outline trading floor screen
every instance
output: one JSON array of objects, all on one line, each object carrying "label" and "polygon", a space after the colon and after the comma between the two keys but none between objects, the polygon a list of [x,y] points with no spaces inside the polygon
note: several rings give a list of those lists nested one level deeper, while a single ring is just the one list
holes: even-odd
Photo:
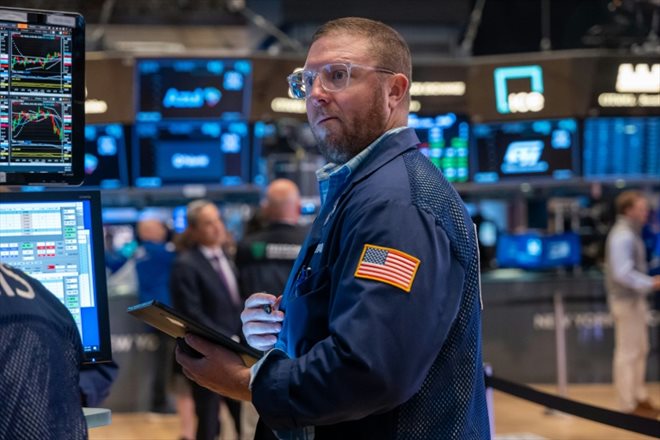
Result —
[{"label": "trading floor screen", "polygon": [[19,172],[23,170],[34,172],[70,172],[72,167],[72,51],[73,41],[72,28],[63,26],[26,24],[0,21],[0,172]]},{"label": "trading floor screen", "polygon": [[69,309],[77,324],[82,338],[84,350],[93,352],[99,351],[100,339],[97,321],[93,252],[89,201],[59,201],[57,202],[24,202],[0,204],[0,257],[2,262],[22,270],[38,280],[49,290]]}]

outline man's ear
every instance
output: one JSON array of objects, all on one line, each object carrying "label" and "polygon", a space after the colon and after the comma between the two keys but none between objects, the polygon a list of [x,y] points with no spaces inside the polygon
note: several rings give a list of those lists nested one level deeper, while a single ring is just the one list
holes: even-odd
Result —
[{"label": "man's ear", "polygon": [[404,74],[398,73],[391,76],[389,83],[389,92],[388,97],[391,107],[394,108],[398,106],[401,101],[405,98],[410,85],[410,82]]}]

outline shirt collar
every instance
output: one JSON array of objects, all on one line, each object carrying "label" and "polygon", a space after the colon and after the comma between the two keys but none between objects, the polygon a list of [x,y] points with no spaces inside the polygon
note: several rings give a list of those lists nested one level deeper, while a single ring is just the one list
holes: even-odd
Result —
[{"label": "shirt collar", "polygon": [[216,257],[220,257],[223,255],[222,251],[220,247],[210,247],[202,245],[199,245],[198,247],[201,253],[208,259],[213,259]]},{"label": "shirt collar", "polygon": [[624,215],[618,215],[617,218],[618,221],[625,224],[626,225],[631,229],[637,232],[641,232],[643,228],[643,225],[640,225],[631,219]]},{"label": "shirt collar", "polygon": [[344,164],[329,163],[316,171],[317,178],[319,181],[327,179],[336,173],[339,174],[341,169],[346,168],[349,172],[349,174],[357,168],[377,145],[379,143],[385,138],[391,135],[399,132],[408,127],[402,126],[404,127],[399,127],[388,130],[370,144],[363,150]]}]

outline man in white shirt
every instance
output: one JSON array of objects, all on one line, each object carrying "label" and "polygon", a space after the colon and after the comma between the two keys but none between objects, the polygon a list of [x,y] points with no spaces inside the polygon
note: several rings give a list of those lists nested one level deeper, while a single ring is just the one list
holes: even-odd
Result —
[{"label": "man in white shirt", "polygon": [[648,320],[649,312],[647,296],[660,288],[660,275],[649,276],[644,244],[641,238],[641,229],[648,220],[649,208],[647,199],[639,191],[624,191],[615,200],[617,219],[607,238],[605,260],[605,283],[610,309],[614,318],[615,330],[615,346],[613,368],[613,379],[622,411],[646,417],[656,418],[660,415],[660,411],[650,402],[648,392],[645,386],[646,364],[649,348]]}]

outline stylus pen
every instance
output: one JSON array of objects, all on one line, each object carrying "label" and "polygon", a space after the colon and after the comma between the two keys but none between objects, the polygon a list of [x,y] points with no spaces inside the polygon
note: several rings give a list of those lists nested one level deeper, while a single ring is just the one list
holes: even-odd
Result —
[{"label": "stylus pen", "polygon": [[282,298],[282,296],[279,296],[275,301],[273,304],[266,304],[262,305],[262,309],[268,314],[270,314],[273,312],[274,308],[277,308]]}]

